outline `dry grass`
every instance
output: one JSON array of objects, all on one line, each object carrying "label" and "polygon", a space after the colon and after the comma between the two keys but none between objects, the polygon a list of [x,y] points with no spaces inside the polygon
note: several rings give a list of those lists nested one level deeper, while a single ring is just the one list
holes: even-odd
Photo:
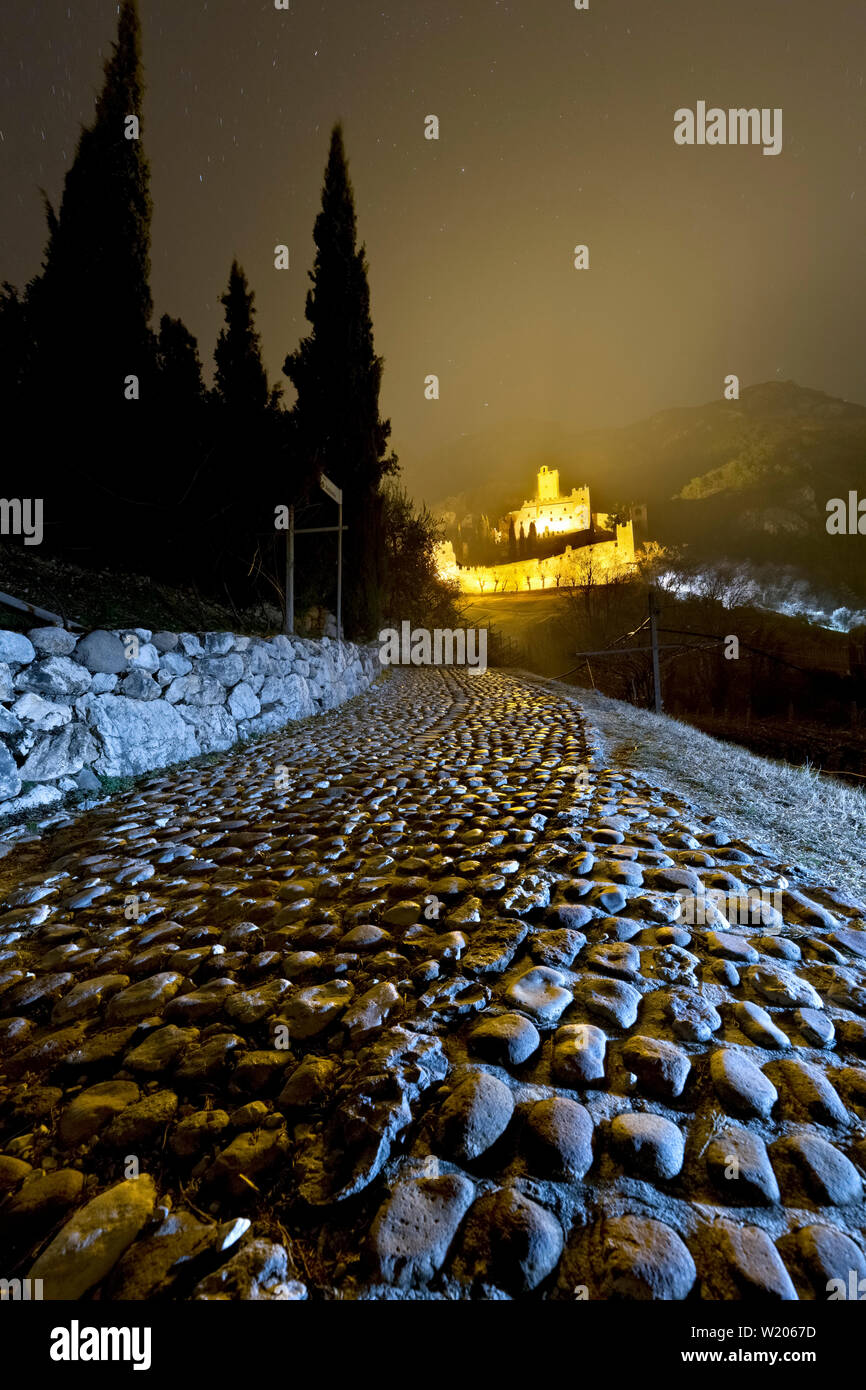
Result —
[{"label": "dry grass", "polygon": [[[640,772],[649,782],[699,804],[705,811],[716,812],[738,836],[763,841],[786,860],[800,863],[816,876],[860,895],[866,894],[866,793],[812,769],[760,757],[732,743],[720,741],[676,719],[634,707],[592,691],[542,679],[541,685],[578,703],[603,739],[608,764]],[[536,682],[539,678],[519,672]]]},{"label": "dry grass", "polygon": [[[261,605],[238,612],[228,601],[202,595],[191,590],[157,583],[147,576],[103,570],[89,570],[57,557],[40,556],[11,543],[0,543],[0,590],[38,606],[89,629],[104,627],[110,629],[145,626],[153,630],[204,630],[269,635],[281,628],[281,613],[271,605]],[[0,605],[0,629],[24,632],[43,623],[43,619]]]}]

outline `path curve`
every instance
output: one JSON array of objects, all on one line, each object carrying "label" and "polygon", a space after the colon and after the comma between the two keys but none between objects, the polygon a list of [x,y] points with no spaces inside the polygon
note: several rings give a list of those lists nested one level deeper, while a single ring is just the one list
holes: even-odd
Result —
[{"label": "path curve", "polygon": [[[866,907],[847,892],[778,862],[766,848],[730,838],[712,813],[598,761],[598,744],[573,701],[512,674],[402,670],[349,706],[211,764],[175,771],[0,861],[0,1240],[10,1264],[0,1275],[43,1277],[46,1297],[150,1298],[827,1298],[828,1280],[866,1277]],[[761,923],[726,921],[746,892],[765,893]]]}]

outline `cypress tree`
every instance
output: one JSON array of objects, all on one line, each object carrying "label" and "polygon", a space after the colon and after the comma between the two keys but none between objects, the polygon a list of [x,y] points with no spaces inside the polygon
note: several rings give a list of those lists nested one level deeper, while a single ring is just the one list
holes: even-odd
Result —
[{"label": "cypress tree", "polygon": [[214,355],[215,367],[215,396],[233,413],[252,413],[265,410],[269,399],[267,376],[261,354],[261,340],[254,323],[254,293],[249,289],[246,277],[236,259],[232,261],[227,291],[220,300],[225,310],[225,326],[220,332]]},{"label": "cypress tree", "polygon": [[157,362],[160,400],[169,408],[189,408],[202,400],[204,393],[201,362],[199,357],[197,341],[180,319],[164,314],[161,319],[157,347]]},{"label": "cypress tree", "polygon": [[511,563],[518,558],[518,552],[517,541],[513,517],[509,517],[508,536],[508,559]]},{"label": "cypress tree", "polygon": [[296,444],[296,491],[311,494],[322,471],[344,491],[344,523],[349,527],[344,544],[344,619],[348,635],[370,635],[379,620],[382,540],[382,504],[379,485],[386,474],[396,471],[397,458],[386,453],[391,424],[379,417],[379,399],[383,362],[374,349],[365,246],[357,244],[357,220],[340,124],[332,132],[322,194],[322,207],[314,226],[315,257],[305,314],[313,330],[286,359],[283,370],[299,393],[293,412]]},{"label": "cypress tree", "polygon": [[[43,272],[29,288],[36,339],[48,366],[74,379],[74,391],[80,391],[79,377],[85,379],[88,410],[92,410],[100,393],[110,405],[122,398],[124,378],[131,373],[147,379],[153,364],[154,342],[148,326],[153,309],[149,283],[151,204],[148,163],[141,138],[143,83],[140,50],[140,24],[135,0],[123,0],[119,8],[117,38],[108,61],[93,123],[81,131],[74,161],[66,176],[58,214],[45,199],[49,230]],[[128,138],[132,115],[139,121],[139,138]]]},{"label": "cypress tree", "polygon": [[[143,92],[139,19],[135,0],[121,0],[116,39],[106,64],[92,124],[82,129],[57,212],[45,197],[48,236],[42,270],[28,285],[25,302],[28,333],[34,345],[26,380],[22,383],[21,412],[33,436],[41,430],[49,536],[76,548],[76,558],[135,566],[153,549],[148,540],[154,518],[150,499],[154,419],[148,414],[155,371],[155,339],[148,326],[153,309],[149,282],[151,205],[148,164],[141,139]],[[130,377],[138,378],[138,399],[134,399]],[[76,469],[69,468],[69,452],[77,453]],[[130,117],[138,119],[138,138],[126,138],[136,133]]]},{"label": "cypress tree", "polygon": [[[197,527],[199,500],[195,495],[195,482],[202,476],[201,460],[207,449],[207,420],[206,397],[197,341],[180,319],[165,314],[161,317],[156,348],[156,377],[152,403],[156,436],[162,445],[154,449],[146,471],[151,480],[151,505],[160,507],[161,555],[152,557],[160,572],[181,583],[200,577],[198,573],[202,550],[207,555],[207,547],[201,543]],[[144,406],[150,416],[151,404],[149,400]]]},{"label": "cypress tree", "polygon": [[272,591],[278,562],[275,547],[274,506],[287,500],[281,494],[288,434],[286,416],[279,407],[280,388],[270,389],[262,358],[261,339],[255,325],[255,296],[238,261],[233,259],[226,291],[220,298],[226,317],[214,351],[215,381],[209,400],[211,446],[208,451],[208,470],[199,474],[197,511],[209,553],[203,560],[222,585],[227,583],[246,601],[262,584]]}]

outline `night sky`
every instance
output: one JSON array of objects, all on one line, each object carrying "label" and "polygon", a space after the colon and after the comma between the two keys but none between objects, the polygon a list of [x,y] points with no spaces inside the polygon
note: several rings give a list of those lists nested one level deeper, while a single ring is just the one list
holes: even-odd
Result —
[{"label": "night sky", "polygon": [[[597,0],[583,13],[569,0],[291,0],[290,12],[275,10],[272,0],[140,0],[147,93],[142,125],[154,197],[152,277],[156,314],[180,315],[197,338],[209,374],[231,257],[237,255],[251,280],[271,379],[307,327],[303,313],[328,136],[335,118],[343,119],[362,237],[368,250],[376,347],[386,360],[382,402],[408,482],[417,495],[438,496],[422,460],[432,448],[514,418],[558,420],[572,429],[625,424],[653,411],[721,397],[725,374],[736,371],[743,383],[785,378],[864,402],[866,6],[858,0]],[[89,122],[117,16],[112,0],[14,0],[4,8],[4,56],[0,108],[1,276],[21,286],[38,270],[45,238],[39,186],[57,201],[82,122]],[[756,147],[677,147],[673,112],[701,100],[711,105],[783,108],[783,151],[773,159]],[[282,241],[290,247],[291,270],[274,270],[272,248]],[[423,398],[427,373],[440,376],[441,400]],[[590,270],[572,268],[577,243],[590,247]],[[429,113],[442,123],[438,143],[423,138]]]}]

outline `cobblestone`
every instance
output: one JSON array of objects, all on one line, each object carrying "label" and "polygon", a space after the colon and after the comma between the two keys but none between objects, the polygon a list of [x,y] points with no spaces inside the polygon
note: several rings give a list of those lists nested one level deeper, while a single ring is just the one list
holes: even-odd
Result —
[{"label": "cobblestone", "polygon": [[[396,672],[358,703],[200,766],[171,771],[92,813],[17,844],[0,860],[0,1231],[14,1257],[4,1276],[46,1273],[69,1298],[372,1298],[385,1286],[419,1297],[573,1299],[579,1286],[593,1298],[813,1299],[826,1297],[830,1281],[866,1271],[866,907],[848,892],[723,831],[712,808],[694,807],[623,768],[606,768],[574,704],[524,679],[431,671]],[[709,893],[775,892],[782,878],[781,913],[741,926],[708,912],[701,927],[682,916]],[[214,648],[208,678],[219,683],[230,657]]]}]

